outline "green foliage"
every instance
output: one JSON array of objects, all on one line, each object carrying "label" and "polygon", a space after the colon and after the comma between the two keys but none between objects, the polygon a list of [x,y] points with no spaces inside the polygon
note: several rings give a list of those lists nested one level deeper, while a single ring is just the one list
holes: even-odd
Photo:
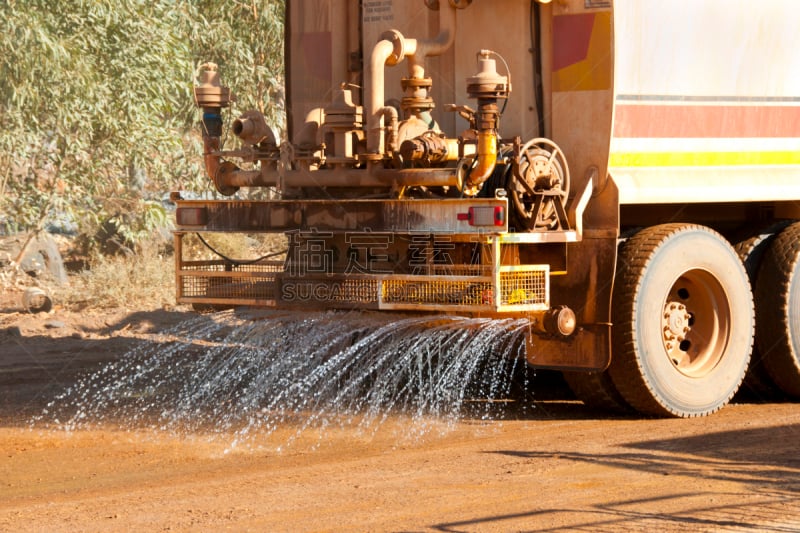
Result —
[{"label": "green foliage", "polygon": [[0,3],[0,217],[24,229],[35,229],[50,220],[67,217],[77,222],[82,233],[90,234],[112,219],[122,234],[135,240],[153,226],[165,224],[166,214],[155,215],[156,200],[173,189],[210,190],[204,174],[192,92],[193,75],[199,63],[210,60],[220,63],[225,81],[237,89],[243,106],[260,108],[277,123],[281,121],[270,102],[281,97],[282,75],[283,2],[274,0],[231,1],[219,0],[109,0],[52,2],[43,0],[7,1]]},{"label": "green foliage", "polygon": [[196,11],[191,18],[196,23],[192,30],[193,54],[196,65],[210,60],[218,64],[223,82],[234,90],[237,98],[236,108],[240,110],[257,109],[267,117],[267,122],[277,127],[283,126],[283,36],[284,1],[252,0],[239,1],[221,0],[201,0],[195,4]]}]

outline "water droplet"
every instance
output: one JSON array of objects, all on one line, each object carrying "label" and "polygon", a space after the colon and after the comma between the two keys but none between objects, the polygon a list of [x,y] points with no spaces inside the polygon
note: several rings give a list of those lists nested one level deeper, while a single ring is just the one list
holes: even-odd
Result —
[{"label": "water droplet", "polygon": [[[288,445],[302,432],[314,430],[322,437],[330,427],[355,426],[369,435],[391,416],[409,417],[409,435],[424,435],[441,421],[455,422],[467,416],[478,421],[500,418],[515,375],[526,365],[521,357],[528,324],[527,320],[395,315],[365,312],[330,312],[302,313],[279,311],[260,313],[258,319],[231,311],[194,317],[134,349],[98,371],[84,377],[53,402],[37,421],[66,419],[64,427],[83,427],[97,423],[116,424],[123,428],[142,425],[163,431],[215,433],[233,440],[230,450],[238,443],[262,439],[280,429],[295,431],[282,445]],[[526,372],[525,387],[531,381]]]}]

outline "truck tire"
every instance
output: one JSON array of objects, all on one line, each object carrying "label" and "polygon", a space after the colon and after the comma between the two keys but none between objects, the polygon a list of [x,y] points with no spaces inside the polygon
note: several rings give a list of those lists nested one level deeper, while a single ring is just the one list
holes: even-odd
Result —
[{"label": "truck tire", "polygon": [[[770,225],[736,243],[734,247],[745,267],[751,286],[755,289],[757,285],[758,273],[767,250],[779,232],[789,225],[790,221],[783,221]],[[759,349],[758,332],[759,328],[757,323],[756,328],[756,339],[752,351],[750,363],[744,380],[742,389],[756,400],[763,401],[780,399],[784,396],[770,376],[764,364],[762,355]],[[756,296],[756,316],[759,316],[759,308],[758,299]]]},{"label": "truck tire", "polygon": [[800,399],[800,223],[795,223],[782,230],[768,248],[759,271],[756,286],[756,312],[759,317],[756,339],[766,369],[772,379],[783,392]]},{"label": "truck tire", "polygon": [[590,408],[620,413],[630,412],[631,408],[617,390],[607,372],[574,372],[564,371],[563,375],[566,382],[576,397]]},{"label": "truck tire", "polygon": [[723,407],[737,391],[747,370],[754,334],[754,309],[752,293],[745,269],[731,245],[718,233],[703,226],[688,224],[666,224],[645,229],[626,242],[620,253],[612,303],[614,327],[612,359],[608,372],[616,388],[628,404],[643,413],[657,416],[690,417],[707,415]]}]

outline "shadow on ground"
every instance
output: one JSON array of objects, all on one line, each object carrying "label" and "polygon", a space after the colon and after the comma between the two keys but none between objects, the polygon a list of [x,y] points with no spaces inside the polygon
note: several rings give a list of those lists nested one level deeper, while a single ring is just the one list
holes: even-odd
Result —
[{"label": "shadow on ground", "polygon": [[[581,531],[604,532],[629,531],[756,531],[792,532],[800,530],[800,459],[795,446],[785,444],[799,441],[800,423],[792,423],[773,427],[707,433],[691,437],[645,440],[622,444],[620,452],[583,453],[563,450],[496,450],[487,452],[535,462],[556,461],[605,467],[624,472],[618,479],[624,484],[625,473],[663,478],[664,495],[656,498],[599,502],[589,506],[571,506],[539,508],[533,503],[529,512],[480,517],[458,522],[434,524],[432,529],[448,532],[473,531],[477,529],[503,529],[525,531],[524,523],[557,524],[551,527],[537,527],[534,531]],[[568,524],[563,524],[565,515],[573,517]],[[570,502],[570,494],[564,494],[564,502]],[[720,487],[728,487],[730,492],[720,492]]]}]

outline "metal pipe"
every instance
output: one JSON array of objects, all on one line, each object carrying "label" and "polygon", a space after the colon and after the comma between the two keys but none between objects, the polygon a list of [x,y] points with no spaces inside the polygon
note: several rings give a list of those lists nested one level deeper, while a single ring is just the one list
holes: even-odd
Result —
[{"label": "metal pipe", "polygon": [[227,189],[232,189],[237,190],[241,187],[260,186],[274,186],[275,184],[261,183],[262,170],[243,170],[237,167],[232,169],[227,165],[236,166],[226,161],[221,167],[219,172],[214,180],[215,184],[222,185]]},{"label": "metal pipe", "polygon": [[425,67],[424,62],[426,57],[440,55],[449,49],[452,45],[455,39],[455,33],[456,17],[455,8],[449,5],[440,5],[439,12],[439,24],[440,32],[435,38],[431,39],[417,41],[416,51],[408,56],[409,62],[409,74],[411,78],[421,79],[425,77]]},{"label": "metal pipe", "polygon": [[239,170],[237,166],[230,162],[222,161],[220,153],[220,140],[222,133],[222,124],[221,109],[229,105],[231,98],[229,88],[221,86],[217,66],[213,63],[204,63],[200,68],[198,75],[198,84],[194,89],[195,103],[203,112],[201,121],[204,146],[204,161],[207,173],[220,193],[226,195],[234,194],[237,188],[225,185],[226,175]]},{"label": "metal pipe", "polygon": [[220,138],[216,136],[211,136],[204,134],[203,136],[204,150],[204,161],[207,175],[213,180],[218,173],[219,167],[221,162],[221,158],[218,154],[220,146]]},{"label": "metal pipe", "polygon": [[385,184],[395,185],[399,187],[405,187],[424,186],[433,187],[458,186],[458,179],[454,168],[432,169],[377,169],[372,173]]},{"label": "metal pipe", "polygon": [[471,195],[477,194],[481,185],[492,173],[496,165],[498,141],[498,126],[500,114],[497,104],[497,99],[507,99],[510,92],[510,85],[509,78],[498,74],[496,68],[496,62],[491,56],[497,54],[489,50],[481,50],[478,55],[478,62],[479,72],[474,76],[467,78],[467,93],[478,100],[478,109],[475,115],[475,127],[477,131],[477,156],[475,164],[466,179],[464,193]]},{"label": "metal pipe", "polygon": [[219,150],[220,142],[220,137],[206,134],[204,133],[203,137],[204,145],[204,161],[207,174],[214,184],[217,191],[223,195],[228,196],[232,195],[239,190],[237,186],[229,184],[232,175],[240,171],[239,167],[229,161],[222,160]]},{"label": "metal pipe", "polygon": [[294,136],[294,144],[302,147],[309,146],[315,146],[319,144],[319,140],[316,136],[321,125],[324,121],[325,113],[324,108],[319,107],[311,110],[306,116],[303,125]]},{"label": "metal pipe", "polygon": [[467,186],[471,189],[477,189],[492,173],[496,165],[497,155],[497,135],[495,130],[479,130],[477,140],[477,153],[476,164],[469,173],[467,181]]},{"label": "metal pipe", "polygon": [[262,113],[256,110],[249,110],[233,121],[231,128],[234,134],[242,140],[245,144],[254,145],[264,143],[275,145],[276,141],[274,134],[267,124],[265,118]]},{"label": "metal pipe", "polygon": [[381,155],[385,153],[383,130],[384,125],[382,109],[385,101],[385,78],[384,67],[388,65],[393,66],[399,63],[406,57],[410,58],[410,68],[411,77],[424,79],[424,59],[429,56],[440,55],[453,45],[455,34],[455,8],[443,6],[440,10],[440,32],[435,38],[428,40],[406,39],[399,31],[392,30],[383,34],[380,41],[376,44],[365,67],[365,93],[367,121],[367,154]]},{"label": "metal pipe", "polygon": [[391,106],[384,106],[377,111],[385,117],[389,117],[389,133],[386,144],[389,151],[396,152],[398,149],[398,141],[399,137],[398,130],[398,113],[397,109]]},{"label": "metal pipe", "polygon": [[395,32],[399,39],[391,40],[385,37],[377,43],[373,49],[370,58],[365,67],[365,91],[367,106],[367,153],[372,154],[384,154],[384,141],[382,133],[383,127],[383,114],[380,110],[384,107],[385,84],[384,67],[394,55],[393,63],[402,60],[402,55],[395,54],[396,43],[404,41],[399,33]]},{"label": "metal pipe", "polygon": [[[455,169],[450,168],[436,169],[388,169],[378,168],[371,170],[344,168],[312,171],[304,169],[299,169],[284,171],[281,182],[287,187],[371,187],[454,186],[458,184]],[[261,187],[276,186],[281,177],[276,170],[248,171],[226,167],[229,163],[225,162],[217,175],[218,188]]]}]

